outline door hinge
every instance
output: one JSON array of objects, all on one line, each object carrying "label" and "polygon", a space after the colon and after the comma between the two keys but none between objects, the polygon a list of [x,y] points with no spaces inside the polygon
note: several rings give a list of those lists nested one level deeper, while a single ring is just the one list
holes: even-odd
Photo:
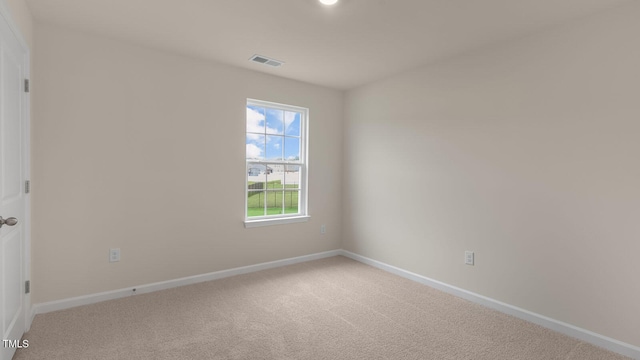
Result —
[{"label": "door hinge", "polygon": [[30,292],[30,280],[26,280],[25,283],[25,294],[29,294]]},{"label": "door hinge", "polygon": [[30,180],[26,180],[25,183],[25,194],[29,194],[30,192]]},{"label": "door hinge", "polygon": [[31,92],[30,91],[30,86],[29,79],[25,79],[24,82],[24,91],[27,93]]}]

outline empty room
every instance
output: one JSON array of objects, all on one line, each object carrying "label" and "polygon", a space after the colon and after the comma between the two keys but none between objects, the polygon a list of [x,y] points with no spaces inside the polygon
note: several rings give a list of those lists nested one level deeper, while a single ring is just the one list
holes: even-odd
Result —
[{"label": "empty room", "polygon": [[522,359],[605,360],[640,359],[640,0],[0,0],[0,310],[3,335],[0,360],[67,359]]}]

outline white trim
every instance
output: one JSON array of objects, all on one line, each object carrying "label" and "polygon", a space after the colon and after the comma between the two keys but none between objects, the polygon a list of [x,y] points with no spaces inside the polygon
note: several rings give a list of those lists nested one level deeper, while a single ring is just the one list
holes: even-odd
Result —
[{"label": "white trim", "polygon": [[296,216],[294,217],[271,218],[267,218],[256,220],[248,220],[244,221],[245,228],[250,228],[266,226],[275,225],[287,224],[292,223],[305,222],[309,220],[311,216]]},{"label": "white trim", "polygon": [[[21,92],[24,101],[22,111],[24,111],[24,119],[22,133],[23,137],[22,141],[23,147],[22,151],[23,157],[23,177],[21,186],[24,186],[24,180],[30,180],[31,172],[30,162],[31,156],[30,148],[31,128],[31,112],[30,99],[31,89],[29,93]],[[31,81],[30,70],[30,48],[15,21],[6,0],[0,0],[0,14],[5,20],[18,42],[24,52],[24,57],[23,62],[24,68],[23,78]],[[23,194],[25,199],[25,205],[23,217],[24,241],[23,247],[24,259],[23,270],[24,280],[30,280],[31,273],[31,203],[30,194]],[[34,312],[31,302],[31,294],[25,294],[24,297],[25,332],[30,329],[33,318],[30,314]]]},{"label": "white trim", "polygon": [[640,347],[636,346],[560,321],[468,291],[397,267],[344,250],[333,250],[319,253],[236,268],[178,279],[144,285],[44,303],[33,305],[31,319],[37,314],[45,313],[134,295],[133,289],[136,289],[135,294],[142,294],[187,285],[229,277],[303,262],[341,255],[399,276],[445,292],[481,305],[519,318],[620,354],[636,359],[640,359]]},{"label": "white trim", "polygon": [[33,316],[54,311],[66,309],[120,298],[188,285],[259,271],[274,268],[340,255],[340,250],[332,250],[324,252],[269,262],[252,265],[187,277],[137,286],[71,298],[37,304],[33,306]]},{"label": "white trim", "polygon": [[413,273],[397,267],[375,260],[344,250],[339,250],[341,255],[388,272],[405,278],[434,288],[453,295],[501,312],[536,324],[572,337],[606,349],[636,359],[640,359],[640,347],[636,346],[560,321],[475,293],[417,274]]}]

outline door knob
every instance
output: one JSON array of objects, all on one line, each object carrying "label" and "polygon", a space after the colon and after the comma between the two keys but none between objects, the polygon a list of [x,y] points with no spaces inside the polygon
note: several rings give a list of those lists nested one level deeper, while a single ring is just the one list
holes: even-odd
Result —
[{"label": "door knob", "polygon": [[17,218],[11,217],[4,219],[0,216],[0,227],[1,227],[4,225],[13,226],[17,224],[18,222]]}]

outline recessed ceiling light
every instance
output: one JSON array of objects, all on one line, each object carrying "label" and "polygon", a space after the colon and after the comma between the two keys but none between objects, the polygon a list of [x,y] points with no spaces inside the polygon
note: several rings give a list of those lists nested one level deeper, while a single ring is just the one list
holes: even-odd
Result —
[{"label": "recessed ceiling light", "polygon": [[339,1],[337,0],[319,0],[322,4],[327,5],[333,5],[337,3]]}]

